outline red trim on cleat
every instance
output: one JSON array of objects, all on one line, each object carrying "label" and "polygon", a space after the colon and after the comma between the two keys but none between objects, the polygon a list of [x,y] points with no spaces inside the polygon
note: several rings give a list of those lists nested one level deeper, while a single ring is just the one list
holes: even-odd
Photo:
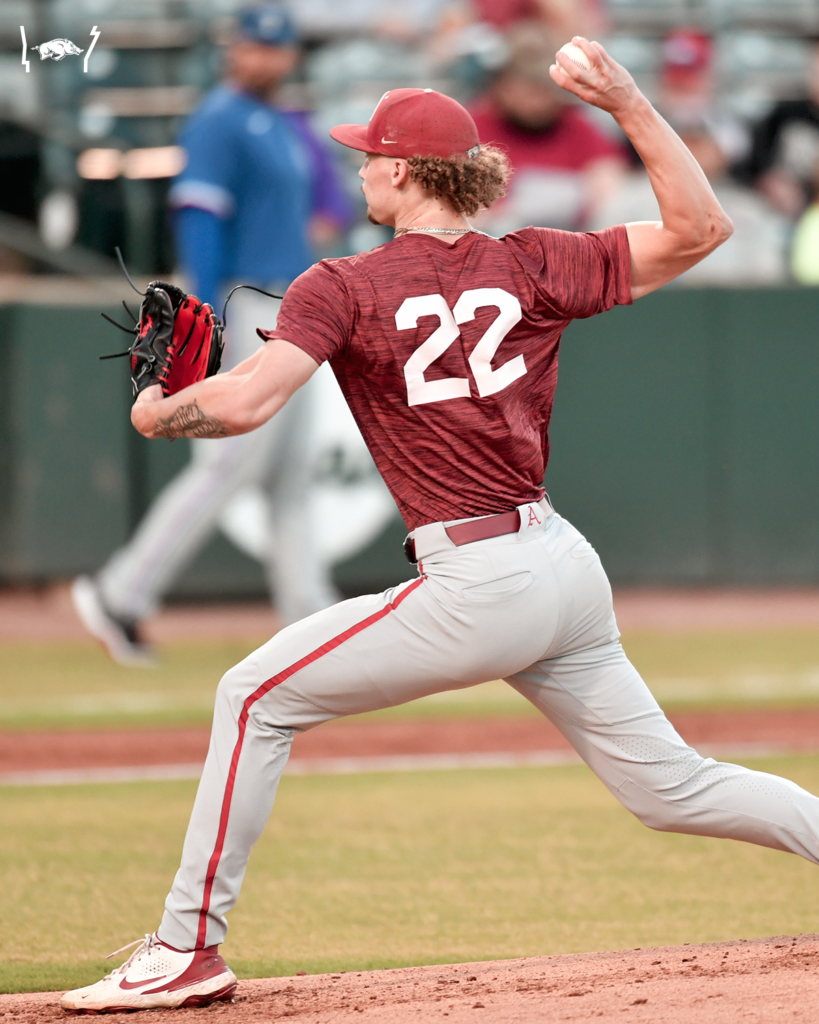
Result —
[{"label": "red trim on cleat", "polygon": [[230,1001],[235,994],[237,987],[237,983],[233,982],[223,990],[215,994],[206,996],[190,996],[180,1004],[180,1008],[202,1007],[218,1001]]},{"label": "red trim on cleat", "polygon": [[[215,952],[217,945],[194,951],[194,958],[188,968],[178,977],[171,982],[167,984],[144,990],[142,995],[149,995],[161,992],[172,992],[186,988],[227,972],[228,968],[222,956]],[[124,987],[124,983],[120,983],[120,987]],[[147,983],[150,984],[150,978]]]}]

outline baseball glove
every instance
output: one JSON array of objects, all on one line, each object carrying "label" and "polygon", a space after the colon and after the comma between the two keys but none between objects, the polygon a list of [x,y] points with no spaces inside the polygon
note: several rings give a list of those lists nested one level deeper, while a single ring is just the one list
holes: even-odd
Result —
[{"label": "baseball glove", "polygon": [[239,284],[232,288],[225,299],[221,321],[210,306],[172,284],[159,280],[150,283],[144,293],[139,291],[127,269],[120,250],[117,246],[114,251],[129,284],[143,299],[136,319],[126,303],[122,303],[127,314],[138,321],[133,329],[125,326],[103,313],[103,317],[121,330],[136,337],[127,351],[99,357],[105,359],[129,356],[134,397],[152,384],[159,384],[165,396],[171,395],[196,382],[216,374],[220,367],[224,347],[223,332],[227,323],[227,306],[233,294],[240,289],[248,289],[279,301],[283,297],[253,285]]},{"label": "baseball glove", "polygon": [[129,355],[134,396],[153,384],[159,384],[165,396],[171,395],[196,382],[215,374],[220,367],[223,348],[223,326],[210,305],[199,301],[195,296],[186,294],[174,285],[158,280],[150,283],[143,296],[135,329],[124,328],[135,335],[133,343],[124,355]]},{"label": "baseball glove", "polygon": [[130,351],[131,377],[135,396],[146,387],[159,383],[165,396],[171,395],[196,382],[216,373],[220,367],[223,348],[222,325],[210,305],[199,301],[195,296],[185,294],[177,287],[162,281],[154,281],[147,287],[140,309],[137,334]]}]

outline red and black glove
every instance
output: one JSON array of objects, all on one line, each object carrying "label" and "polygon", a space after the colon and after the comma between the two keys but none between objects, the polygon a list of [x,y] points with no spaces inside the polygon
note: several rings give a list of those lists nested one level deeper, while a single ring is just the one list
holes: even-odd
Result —
[{"label": "red and black glove", "polygon": [[209,304],[200,302],[195,296],[187,295],[174,285],[158,280],[148,285],[140,309],[136,337],[130,349],[131,378],[135,396],[152,384],[160,384],[165,396],[172,395],[193,383],[215,374],[219,370],[224,345],[222,324]]}]

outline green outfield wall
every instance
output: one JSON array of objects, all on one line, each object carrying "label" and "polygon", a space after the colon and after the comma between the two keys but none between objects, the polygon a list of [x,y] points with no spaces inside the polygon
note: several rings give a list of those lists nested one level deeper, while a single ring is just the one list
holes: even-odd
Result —
[{"label": "green outfield wall", "polygon": [[564,335],[552,435],[553,455],[546,481],[557,508],[587,533],[603,557],[612,579],[621,583],[709,583],[758,584],[819,582],[819,290],[679,290],[667,289],[592,320],[574,323]]},{"label": "green outfield wall", "polygon": [[[817,584],[819,573],[819,290],[665,290],[635,304],[570,326],[562,342],[547,486],[556,508],[582,530],[599,550],[613,582],[624,584]],[[158,490],[188,458],[187,442],[144,441],[128,425],[129,392],[124,361],[98,362],[98,354],[118,349],[125,339],[99,317],[100,308],[115,314],[113,286],[85,287],[69,294],[64,284],[50,293],[44,284],[0,297],[0,583],[38,583],[94,569],[125,539]],[[206,548],[180,581],[176,596],[238,596],[264,593],[261,568],[219,537]],[[338,582],[349,593],[380,587],[408,576],[400,547],[403,529],[397,521],[372,547],[337,568]]]}]

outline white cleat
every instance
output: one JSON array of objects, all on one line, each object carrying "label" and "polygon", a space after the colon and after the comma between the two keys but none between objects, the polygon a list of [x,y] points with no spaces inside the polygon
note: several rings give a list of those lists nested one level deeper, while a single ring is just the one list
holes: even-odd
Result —
[{"label": "white cleat", "polygon": [[126,667],[155,667],[156,659],[150,647],[141,637],[135,623],[126,622],[117,618],[105,607],[97,585],[94,580],[87,576],[78,576],[71,587],[71,594],[75,610],[86,629],[102,643],[114,661]]},{"label": "white cleat", "polygon": [[236,991],[237,979],[213,946],[189,952],[178,951],[164,944],[154,935],[146,935],[125,963],[95,984],[67,992],[61,998],[60,1005],[63,1010],[76,1014],[94,1014],[163,1008],[200,1007],[219,1001],[230,1000]]}]

